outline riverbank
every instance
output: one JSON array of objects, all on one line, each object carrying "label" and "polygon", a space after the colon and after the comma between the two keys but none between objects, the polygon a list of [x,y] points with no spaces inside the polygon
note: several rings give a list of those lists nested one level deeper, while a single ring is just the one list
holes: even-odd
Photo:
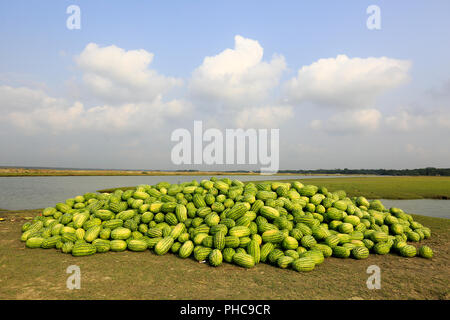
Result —
[{"label": "riverbank", "polygon": [[174,175],[258,175],[258,173],[244,172],[231,172],[209,171],[205,172],[177,171],[159,171],[127,170],[104,170],[60,169],[38,169],[16,168],[0,168],[0,177],[17,177],[40,176],[152,176],[159,175],[163,176],[165,175],[169,176]]},{"label": "riverbank", "polygon": [[[420,258],[405,258],[392,254],[382,256],[373,254],[366,260],[327,258],[325,262],[309,273],[302,273],[278,268],[265,264],[260,264],[251,269],[245,269],[226,263],[215,269],[206,264],[201,264],[192,259],[181,259],[172,254],[157,256],[149,251],[139,253],[130,251],[114,253],[97,254],[93,256],[77,257],[61,253],[53,249],[27,249],[20,240],[21,225],[41,211],[35,210],[0,212],[0,218],[5,218],[0,223],[0,299],[39,299],[48,300],[85,299],[167,299],[171,300],[188,299],[265,299],[269,300],[306,299],[434,299],[450,299],[448,284],[450,280],[450,270],[448,266],[450,262],[450,220],[413,215],[414,219],[432,229],[432,237],[414,246],[425,244],[433,248],[434,256],[431,260]],[[78,265],[81,271],[81,290],[69,290],[66,286],[67,277],[66,268],[71,265]],[[369,290],[365,284],[369,275],[365,272],[370,265],[378,265],[381,270],[381,290]]]},{"label": "riverbank", "polygon": [[[327,179],[328,178],[304,179],[285,179],[281,180],[277,178],[276,180],[288,182],[293,181],[300,181],[305,184],[310,184],[327,187],[330,191],[341,190],[345,190],[350,197],[363,195],[368,198],[373,199],[450,199],[450,177],[415,177],[410,176],[404,177],[343,177]],[[100,192],[112,192],[116,189],[129,189],[134,187],[130,186],[129,187],[113,188],[98,190]],[[259,184],[262,181],[251,181]],[[247,180],[245,183],[251,182]]]},{"label": "riverbank", "polygon": [[[243,172],[233,171],[228,172],[226,171],[163,171],[141,170],[118,170],[84,169],[43,169],[21,168],[0,168],[0,177],[22,177],[45,176],[175,176],[179,175],[182,176],[200,176],[209,175],[207,176],[240,175],[259,176],[261,173],[244,171]],[[311,176],[354,176],[352,175],[335,174],[297,173],[277,173],[277,175],[286,176],[304,175]]]}]

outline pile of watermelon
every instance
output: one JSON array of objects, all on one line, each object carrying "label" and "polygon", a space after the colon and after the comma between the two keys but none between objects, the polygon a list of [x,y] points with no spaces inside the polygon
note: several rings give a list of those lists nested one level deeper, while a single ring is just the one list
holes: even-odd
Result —
[{"label": "pile of watermelon", "polygon": [[157,255],[163,255],[170,252],[182,258],[192,258],[200,262],[208,261],[211,266],[219,266],[225,261],[248,269],[261,262],[298,271],[311,271],[328,257],[366,259],[370,253],[384,255],[393,252],[402,256],[432,258],[434,252],[427,246],[422,246],[418,249],[407,242],[418,242],[431,236],[431,230],[413,219],[411,215],[398,208],[386,209],[379,200],[368,200],[362,196],[349,198],[344,190],[331,192],[324,187],[305,185],[300,182],[273,182],[247,183],[227,178],[219,179],[214,177],[209,180],[195,181],[177,184],[162,182],[155,185],[140,185],[135,188],[124,190],[118,189],[111,193],[86,193],[44,209],[41,214],[23,225],[21,238],[28,248],[54,248],[77,257],[112,251],[117,252],[128,250],[140,252],[150,250]]}]

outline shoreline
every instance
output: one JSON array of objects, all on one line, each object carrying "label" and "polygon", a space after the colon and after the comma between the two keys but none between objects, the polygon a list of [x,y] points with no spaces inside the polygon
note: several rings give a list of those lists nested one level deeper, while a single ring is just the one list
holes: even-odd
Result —
[{"label": "shoreline", "polygon": [[[226,171],[169,171],[135,170],[91,170],[53,169],[23,169],[19,168],[9,169],[0,168],[0,177],[19,177],[62,176],[175,176],[179,175],[184,176],[233,176],[237,175],[260,176],[261,174],[257,172],[245,171],[246,172]],[[374,176],[376,175],[353,174],[342,174],[338,173],[334,174],[314,173],[277,173],[272,176],[296,176],[300,175],[307,176]]]}]

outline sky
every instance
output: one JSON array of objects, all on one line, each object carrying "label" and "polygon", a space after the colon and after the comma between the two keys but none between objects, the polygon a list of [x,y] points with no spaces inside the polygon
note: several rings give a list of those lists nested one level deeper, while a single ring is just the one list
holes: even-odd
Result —
[{"label": "sky", "polygon": [[[176,142],[170,140],[174,131],[181,128],[193,133],[194,121],[202,121],[204,129],[217,129],[224,134],[227,129],[279,129],[279,169],[387,168],[450,167],[450,30],[450,1],[366,1],[360,0],[338,1],[100,1],[16,1],[0,2],[0,155],[0,166],[28,166],[167,170],[178,169],[219,170],[258,169],[260,164],[175,164],[171,155]],[[80,9],[80,29],[68,29],[67,24],[73,13],[66,10],[74,4]],[[366,10],[374,4],[379,8],[379,29],[369,29],[367,24],[374,12]]]}]

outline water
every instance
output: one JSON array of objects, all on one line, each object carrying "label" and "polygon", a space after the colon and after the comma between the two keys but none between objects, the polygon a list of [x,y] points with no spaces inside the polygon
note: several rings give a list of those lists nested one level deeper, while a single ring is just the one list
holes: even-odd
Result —
[{"label": "water", "polygon": [[[161,181],[167,181],[173,183],[178,183],[186,181],[208,179],[212,176],[186,176],[76,176],[54,177],[0,177],[0,208],[13,210],[42,208],[52,206],[69,198],[89,192],[94,192],[98,190],[117,187],[134,186],[141,184],[148,184],[153,185]],[[219,178],[228,177],[232,179],[247,180],[266,180],[289,179],[320,178],[336,178],[341,176],[316,176],[294,175],[272,176],[250,175],[234,175],[232,176],[218,176]]]},{"label": "water", "polygon": [[450,218],[450,200],[426,199],[404,200],[394,200],[380,199],[386,208],[395,207],[401,208],[404,212],[410,213],[427,216],[436,217],[446,218]]},{"label": "water", "polygon": [[[0,177],[0,208],[13,210],[43,208],[50,206],[54,206],[57,202],[61,202],[68,198],[88,192],[94,192],[101,189],[129,186],[135,186],[141,184],[148,184],[153,185],[160,181],[167,181],[173,183],[178,183],[195,179],[199,181],[210,178],[210,176],[189,176],[78,176],[56,177]],[[383,204],[388,208],[393,207],[398,207],[409,213],[413,213],[428,216],[437,217],[450,218],[450,200],[421,199],[415,200],[392,200],[382,199]],[[338,178],[344,176],[313,176],[297,175],[285,176],[236,175],[232,176],[219,176],[219,178],[228,177],[232,179],[247,180],[266,180],[289,179],[322,178]]]}]

